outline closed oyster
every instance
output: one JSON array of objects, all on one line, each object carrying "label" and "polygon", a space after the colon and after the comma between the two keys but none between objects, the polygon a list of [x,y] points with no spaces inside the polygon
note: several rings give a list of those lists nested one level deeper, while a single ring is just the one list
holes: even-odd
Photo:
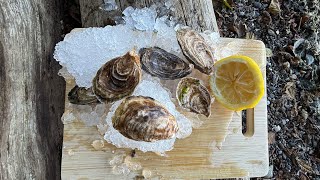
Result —
[{"label": "closed oyster", "polygon": [[210,116],[211,112],[211,97],[206,87],[201,84],[201,81],[195,78],[189,78],[189,77],[181,79],[177,87],[176,94],[176,96],[180,105],[181,106],[193,112],[198,114],[202,114],[208,117]]},{"label": "closed oyster", "polygon": [[173,137],[177,133],[178,129],[177,123],[173,115],[170,114],[167,109],[158,102],[152,98],[148,97],[138,96],[130,96],[125,99],[119,106],[116,110],[114,115],[112,121],[114,128],[118,130],[121,134],[128,138],[138,141],[142,141],[153,142],[159,140],[169,139]]},{"label": "closed oyster", "polygon": [[197,69],[203,73],[210,75],[213,71],[213,67],[214,63],[216,60],[213,55],[211,51],[209,46],[206,43],[203,37],[198,33],[196,31],[189,28],[182,28],[176,32],[177,38],[178,41],[184,54],[187,58],[188,60],[194,64],[196,69]]},{"label": "closed oyster", "polygon": [[97,98],[92,91],[92,88],[90,88],[80,87],[76,85],[73,89],[72,88],[68,94],[68,100],[73,104],[81,104],[79,105],[91,104],[100,103],[100,102]]},{"label": "closed oyster", "polygon": [[133,52],[129,52],[123,56],[115,58],[111,60],[102,66],[98,71],[93,81],[93,86],[92,88],[94,93],[101,101],[106,103],[113,102],[131,94],[140,81],[141,77],[141,70],[140,65],[139,56]]},{"label": "closed oyster", "polygon": [[169,79],[171,80],[180,78],[184,77],[188,75],[192,72],[193,67],[194,66],[183,60],[177,56],[166,51],[158,47],[153,47],[151,48],[143,48],[139,51],[141,58],[142,69],[153,76],[160,77],[158,78],[165,79]]}]

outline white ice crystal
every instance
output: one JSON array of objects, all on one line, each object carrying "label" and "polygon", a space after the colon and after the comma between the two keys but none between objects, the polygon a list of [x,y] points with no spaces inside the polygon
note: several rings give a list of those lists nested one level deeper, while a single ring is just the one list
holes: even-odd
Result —
[{"label": "white ice crystal", "polygon": [[[68,72],[75,77],[75,80],[78,85],[84,87],[91,87],[91,82],[97,71],[103,64],[112,59],[121,56],[134,49],[137,51],[141,48],[146,47],[157,46],[172,53],[179,55],[180,51],[179,45],[177,41],[174,29],[166,25],[164,19],[156,18],[154,10],[146,8],[139,11],[136,10],[129,6],[124,12],[126,21],[127,21],[125,25],[109,26],[102,28],[88,28],[75,31],[65,37],[64,41],[58,43],[55,48],[54,58],[63,66],[67,68]],[[133,26],[138,29],[132,29]]]},{"label": "white ice crystal", "polygon": [[112,122],[112,118],[115,112],[115,111],[122,101],[118,101],[114,103],[110,110],[109,114],[107,116],[106,121],[109,127],[104,137],[106,141],[113,144],[119,148],[130,148],[134,149],[136,148],[144,152],[150,151],[162,153],[166,151],[170,151],[173,147],[176,138],[184,138],[190,135],[192,131],[192,125],[190,121],[176,110],[175,106],[171,100],[171,97],[169,92],[161,86],[158,82],[150,81],[152,79],[146,78],[148,79],[142,81],[136,88],[133,94],[134,95],[149,96],[160,102],[163,106],[167,108],[170,113],[176,118],[179,128],[179,130],[175,138],[167,140],[161,140],[154,142],[148,142],[138,141],[132,140],[120,134],[120,132],[113,128]]}]

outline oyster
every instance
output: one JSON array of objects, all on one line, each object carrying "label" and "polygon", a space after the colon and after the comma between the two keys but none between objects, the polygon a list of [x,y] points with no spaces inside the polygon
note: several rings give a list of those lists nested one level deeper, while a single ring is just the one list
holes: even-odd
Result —
[{"label": "oyster", "polygon": [[97,98],[92,91],[92,88],[90,88],[80,87],[76,85],[74,88],[72,88],[68,94],[68,100],[73,104],[81,104],[79,105],[92,104],[98,103],[100,102]]},{"label": "oyster", "polygon": [[196,69],[197,69],[203,73],[210,75],[213,71],[213,67],[214,63],[216,60],[213,55],[211,51],[209,46],[206,43],[203,37],[198,33],[196,31],[189,28],[182,28],[176,32],[178,42],[184,54],[187,58],[188,60],[194,64]]},{"label": "oyster", "polygon": [[177,87],[176,94],[176,96],[180,105],[181,106],[193,112],[198,114],[202,114],[208,117],[210,116],[211,112],[211,97],[208,90],[205,86],[202,85],[201,81],[195,78],[192,78],[188,77],[186,78],[182,78]]},{"label": "oyster", "polygon": [[153,47],[151,48],[143,48],[139,51],[141,58],[142,69],[153,76],[160,77],[158,78],[165,79],[169,79],[171,80],[180,78],[184,77],[188,75],[192,72],[193,66],[193,65],[183,60],[177,56],[166,51],[158,47]]},{"label": "oyster", "polygon": [[108,103],[113,102],[131,94],[140,81],[141,77],[141,72],[139,56],[133,52],[129,52],[123,56],[115,58],[111,60],[102,66],[98,71],[93,81],[93,86],[92,88],[94,93],[100,101]]},{"label": "oyster", "polygon": [[152,98],[148,97],[140,96],[130,96],[125,99],[119,106],[116,110],[114,115],[112,119],[113,127],[117,130],[123,135],[128,138],[138,141],[142,141],[153,142],[159,140],[169,139],[173,137],[178,130],[178,126],[174,116],[169,113],[169,111],[158,102]]}]

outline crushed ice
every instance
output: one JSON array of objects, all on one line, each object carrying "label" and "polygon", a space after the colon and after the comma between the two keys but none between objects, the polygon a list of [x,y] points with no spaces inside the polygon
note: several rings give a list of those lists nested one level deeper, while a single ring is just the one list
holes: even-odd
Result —
[{"label": "crushed ice", "polygon": [[154,142],[150,142],[136,141],[125,137],[121,134],[117,130],[113,128],[112,123],[112,118],[115,112],[115,111],[122,101],[118,101],[113,104],[108,115],[107,116],[106,121],[109,127],[104,137],[106,141],[113,144],[119,148],[130,148],[134,149],[136,148],[144,152],[150,151],[162,153],[166,151],[170,151],[173,147],[176,138],[184,138],[190,135],[192,131],[192,125],[190,121],[176,110],[175,106],[171,100],[171,96],[169,92],[165,89],[164,89],[160,83],[153,81],[151,81],[151,77],[147,77],[137,86],[133,94],[134,95],[138,95],[147,96],[151,97],[160,102],[163,106],[167,108],[170,113],[176,118],[179,128],[179,130],[174,138],[167,140],[161,140]]}]

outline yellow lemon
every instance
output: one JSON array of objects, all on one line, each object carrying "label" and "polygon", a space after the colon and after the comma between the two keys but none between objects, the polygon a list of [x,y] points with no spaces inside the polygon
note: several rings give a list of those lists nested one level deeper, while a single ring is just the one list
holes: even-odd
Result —
[{"label": "yellow lemon", "polygon": [[241,110],[255,107],[261,99],[264,93],[264,83],[262,73],[259,67],[256,62],[252,59],[246,56],[238,55],[234,55],[217,61],[214,65],[214,72],[210,79],[210,84],[211,90],[215,97],[217,101],[227,108],[232,110],[239,111]]}]

